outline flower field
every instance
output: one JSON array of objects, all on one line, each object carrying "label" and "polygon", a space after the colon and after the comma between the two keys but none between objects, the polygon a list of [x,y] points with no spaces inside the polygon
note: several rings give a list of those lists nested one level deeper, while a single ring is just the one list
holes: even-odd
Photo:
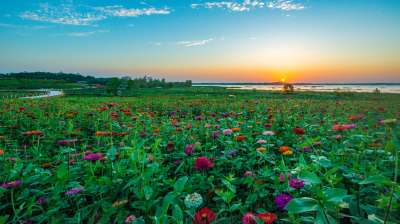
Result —
[{"label": "flower field", "polygon": [[197,224],[226,223],[258,224],[263,223],[315,223],[319,224],[358,223],[400,223],[400,192],[398,176],[398,152],[400,148],[400,105],[398,101],[388,100],[379,101],[331,100],[277,99],[258,97],[241,98],[205,97],[171,98],[72,98],[3,100],[0,112],[0,182],[0,223],[193,223]]}]

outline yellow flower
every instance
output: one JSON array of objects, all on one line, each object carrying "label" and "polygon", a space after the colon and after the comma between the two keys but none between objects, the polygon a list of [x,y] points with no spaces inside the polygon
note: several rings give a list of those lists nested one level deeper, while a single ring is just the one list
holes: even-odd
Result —
[{"label": "yellow flower", "polygon": [[286,151],[282,154],[284,155],[288,155],[293,154],[293,151],[287,150],[289,151]]}]

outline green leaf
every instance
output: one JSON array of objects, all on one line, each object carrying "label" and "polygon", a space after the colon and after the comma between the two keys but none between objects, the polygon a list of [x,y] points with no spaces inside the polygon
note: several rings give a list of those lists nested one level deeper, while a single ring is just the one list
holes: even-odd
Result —
[{"label": "green leaf", "polygon": [[334,189],[330,189],[323,191],[323,192],[325,196],[324,200],[322,202],[325,207],[329,207],[330,208],[334,206],[335,204],[339,203],[343,203],[343,197],[344,199],[347,195],[347,190],[343,189],[336,188]]},{"label": "green leaf", "polygon": [[227,187],[229,189],[233,192],[236,193],[236,187],[229,182],[228,180],[222,179],[222,181]]},{"label": "green leaf", "polygon": [[322,210],[321,211],[317,211],[317,214],[315,223],[320,224],[328,224],[327,220],[325,219],[328,219],[329,223],[330,224],[339,224],[339,222],[331,216],[325,212],[326,216],[324,214]]},{"label": "green leaf", "polygon": [[312,198],[302,197],[304,198],[297,198],[290,201],[284,208],[285,209],[292,213],[301,213],[311,211],[318,211],[323,209],[321,205],[318,204],[318,201]]},{"label": "green leaf", "polygon": [[84,135],[84,132],[78,131],[73,131],[69,133],[72,135]]},{"label": "green leaf", "polygon": [[58,178],[60,178],[65,175],[69,173],[68,172],[66,165],[62,162],[58,168],[57,170],[57,174]]},{"label": "green leaf", "polygon": [[65,180],[60,180],[55,186],[53,192],[53,197],[55,197],[64,189],[66,182]]},{"label": "green leaf", "polygon": [[308,183],[314,183],[319,184],[317,183],[322,183],[322,182],[315,173],[310,172],[306,171],[308,172],[305,172],[299,175],[299,179],[303,180]]},{"label": "green leaf", "polygon": [[253,216],[253,218],[257,223],[258,224],[264,224],[264,222],[257,217],[255,216]]},{"label": "green leaf", "polygon": [[174,192],[170,192],[166,195],[168,196],[165,196],[163,200],[162,207],[163,215],[165,216],[167,213],[169,207],[172,201],[176,198],[177,194],[174,193]]},{"label": "green leaf", "polygon": [[147,185],[145,186],[144,187],[145,196],[146,200],[149,200],[151,197],[153,193],[153,192],[152,188]]},{"label": "green leaf", "polygon": [[388,141],[385,147],[385,152],[387,153],[391,151],[396,148],[395,143],[394,145],[393,141],[389,141],[389,143]]},{"label": "green leaf", "polygon": [[379,184],[392,185],[396,185],[396,183],[392,182],[389,178],[381,176],[373,176],[375,177],[370,177],[363,181],[358,184],[368,184],[372,183]]},{"label": "green leaf", "polygon": [[172,216],[176,218],[177,219],[179,220],[177,221],[183,221],[183,213],[180,207],[176,204],[175,205],[172,211]]},{"label": "green leaf", "polygon": [[174,190],[177,191],[174,193],[178,193],[178,194],[182,192],[184,188],[187,181],[188,181],[188,177],[186,176],[181,178],[180,178],[175,182],[174,186]]},{"label": "green leaf", "polygon": [[239,209],[240,206],[241,208],[241,204],[233,204],[229,209],[230,212],[232,212]]},{"label": "green leaf", "polygon": [[145,181],[149,181],[154,172],[154,168],[150,168],[146,170],[144,174],[144,177]]}]

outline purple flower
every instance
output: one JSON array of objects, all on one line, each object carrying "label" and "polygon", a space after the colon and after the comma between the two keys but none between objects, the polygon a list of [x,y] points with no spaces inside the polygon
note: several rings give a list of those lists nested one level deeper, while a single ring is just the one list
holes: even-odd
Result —
[{"label": "purple flower", "polygon": [[174,161],[173,164],[177,166],[179,166],[181,164],[182,160],[176,160],[178,161]]},{"label": "purple flower", "polygon": [[145,133],[142,133],[141,132],[140,137],[145,137],[149,134]]},{"label": "purple flower", "polygon": [[305,181],[297,179],[298,178],[293,178],[295,179],[291,179],[289,182],[289,186],[295,189],[300,189],[304,188],[305,184],[304,183]]},{"label": "purple flower", "polygon": [[80,188],[74,188],[70,191],[67,191],[66,195],[67,194],[75,194],[84,189],[83,187],[78,187]]},{"label": "purple flower", "polygon": [[91,162],[95,162],[103,157],[102,156],[101,154],[92,154],[87,156],[86,156],[81,159],[84,160],[90,160]]},{"label": "purple flower", "polygon": [[92,147],[92,145],[86,145],[86,149],[88,149]]},{"label": "purple flower", "polygon": [[263,135],[274,135],[275,133],[271,131],[267,131],[263,132]]},{"label": "purple flower", "polygon": [[187,113],[188,112],[183,112],[182,115],[186,115]]},{"label": "purple flower", "polygon": [[43,197],[39,199],[36,201],[37,206],[38,205],[42,205],[46,203],[46,199],[51,198],[53,197]]},{"label": "purple flower", "polygon": [[17,181],[13,182],[7,183],[1,186],[4,188],[9,188],[14,187],[20,184],[21,183],[23,182],[21,181]]},{"label": "purple flower", "polygon": [[229,117],[231,115],[227,114],[222,114],[222,117]]},{"label": "purple flower", "polygon": [[28,219],[21,222],[23,224],[33,224],[33,221],[32,221]]},{"label": "purple flower", "polygon": [[184,150],[184,153],[188,155],[190,155],[194,153],[195,151],[196,150],[192,150],[187,148],[187,149]]},{"label": "purple flower", "polygon": [[324,144],[321,142],[315,142],[311,145],[315,146],[319,146]]},{"label": "purple flower", "polygon": [[217,131],[212,132],[215,134],[220,134],[221,132],[217,130]]},{"label": "purple flower", "polygon": [[267,128],[272,128],[272,125],[270,124],[264,124],[264,127]]},{"label": "purple flower", "polygon": [[281,208],[283,212],[284,211],[288,211],[285,209],[284,208],[288,203],[289,202],[293,199],[291,196],[284,194],[280,194],[282,195],[277,196],[275,200],[276,204],[277,202],[277,207]]},{"label": "purple flower", "polygon": [[88,116],[94,116],[94,113],[88,113]]},{"label": "purple flower", "polygon": [[216,134],[212,134],[211,133],[210,138],[217,138],[219,136]]},{"label": "purple flower", "polygon": [[246,171],[244,175],[244,177],[252,176],[254,180],[256,178],[256,174],[255,174],[250,171]]},{"label": "purple flower", "polygon": [[57,145],[61,146],[65,146],[69,145],[70,141],[69,143],[69,140],[61,140],[57,142]]},{"label": "purple flower", "polygon": [[235,149],[232,149],[228,150],[229,154],[223,154],[223,156],[230,156],[228,155],[232,156],[237,154],[238,152],[239,151]]},{"label": "purple flower", "polygon": [[203,120],[202,116],[198,116],[197,115],[196,120]]},{"label": "purple flower", "polygon": [[223,130],[223,132],[224,135],[228,135],[232,134],[233,131],[230,129],[227,129]]},{"label": "purple flower", "polygon": [[6,161],[15,161],[17,159],[11,158],[10,158]]},{"label": "purple flower", "polygon": [[264,144],[268,142],[265,140],[258,140],[257,143]]}]

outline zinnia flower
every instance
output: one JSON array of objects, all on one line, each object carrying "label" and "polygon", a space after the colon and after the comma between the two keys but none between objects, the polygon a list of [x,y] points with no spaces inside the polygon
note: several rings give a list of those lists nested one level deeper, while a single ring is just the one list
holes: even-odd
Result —
[{"label": "zinnia flower", "polygon": [[293,178],[295,179],[291,179],[289,182],[289,186],[295,189],[300,189],[304,188],[305,184],[304,183],[305,181],[297,179],[298,178]]},{"label": "zinnia flower", "polygon": [[195,224],[211,224],[216,218],[215,214],[210,210],[206,207],[200,210],[195,214],[194,219],[192,222]]},{"label": "zinnia flower", "polygon": [[254,180],[256,178],[256,174],[255,174],[250,171],[246,171],[244,175],[244,177],[252,176]]},{"label": "zinnia flower", "polygon": [[274,135],[275,133],[271,131],[267,131],[263,132],[263,135]]},{"label": "zinnia flower", "polygon": [[299,128],[295,128],[293,131],[294,134],[303,135],[305,134],[304,130],[303,130]]},{"label": "zinnia flower", "polygon": [[21,183],[23,182],[21,181],[16,181],[14,182],[10,182],[3,185],[1,186],[4,188],[9,188],[14,187],[20,184]]},{"label": "zinnia flower", "polygon": [[232,134],[233,131],[230,129],[227,129],[223,130],[223,132],[224,135],[228,135]]},{"label": "zinnia flower", "polygon": [[282,195],[277,196],[275,200],[276,204],[277,202],[277,207],[281,208],[283,212],[284,211],[288,211],[283,208],[293,199],[291,196],[284,194],[280,194]]},{"label": "zinnia flower", "polygon": [[125,221],[127,223],[132,223],[133,220],[137,218],[133,215],[131,215],[127,217]]},{"label": "zinnia flower", "polygon": [[189,195],[185,198],[185,200],[184,201],[187,208],[196,208],[200,206],[203,202],[203,200],[200,194],[196,193],[194,193]]},{"label": "zinnia flower", "polygon": [[202,170],[204,169],[208,170],[209,168],[213,167],[213,166],[209,160],[205,157],[197,157],[194,166],[195,170],[196,169],[200,172],[204,171]]},{"label": "zinnia flower", "polygon": [[264,144],[268,142],[265,140],[258,140],[257,143]]},{"label": "zinnia flower", "polygon": [[86,156],[81,159],[84,160],[90,160],[91,162],[95,162],[100,159],[102,158],[102,154],[93,154]]},{"label": "zinnia flower", "polygon": [[243,216],[242,220],[243,224],[257,224],[257,223],[253,217],[258,215],[255,213],[247,213]]},{"label": "zinnia flower", "polygon": [[[284,174],[282,172],[280,175],[280,180],[283,181],[285,180]],[[286,173],[286,174],[288,178],[289,180],[291,176],[290,173]]]},{"label": "zinnia flower", "polygon": [[276,215],[271,213],[272,214],[266,213],[262,213],[264,214],[258,214],[258,216],[257,217],[262,221],[265,223],[271,224],[276,218]]},{"label": "zinnia flower", "polygon": [[78,187],[80,188],[74,188],[70,191],[67,191],[66,195],[67,194],[75,194],[84,189],[83,187]]}]

